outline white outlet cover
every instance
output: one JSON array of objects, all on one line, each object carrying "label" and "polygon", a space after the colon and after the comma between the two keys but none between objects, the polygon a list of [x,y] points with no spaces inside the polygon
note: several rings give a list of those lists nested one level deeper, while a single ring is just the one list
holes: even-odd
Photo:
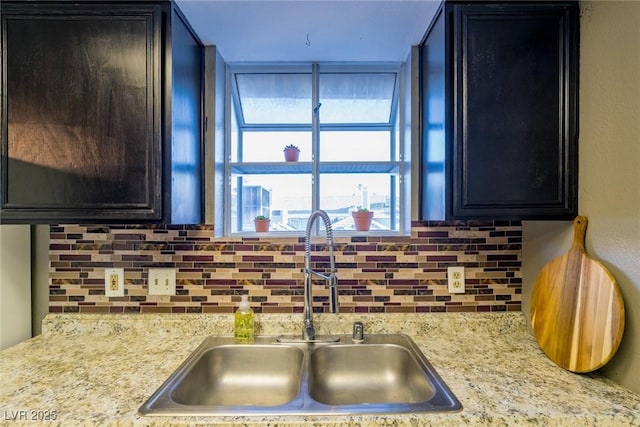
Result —
[{"label": "white outlet cover", "polygon": [[108,297],[124,297],[124,268],[105,268],[105,295]]},{"label": "white outlet cover", "polygon": [[447,268],[448,289],[449,293],[454,294],[458,294],[465,293],[465,271],[464,266],[452,266]]},{"label": "white outlet cover", "polygon": [[148,275],[148,295],[176,295],[176,270],[173,268],[149,268]]}]

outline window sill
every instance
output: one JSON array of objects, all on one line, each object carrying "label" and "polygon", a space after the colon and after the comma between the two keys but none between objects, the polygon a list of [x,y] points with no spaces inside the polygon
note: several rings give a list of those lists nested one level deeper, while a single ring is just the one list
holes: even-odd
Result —
[{"label": "window sill", "polygon": [[[300,239],[304,239],[305,235],[305,231],[297,231],[293,232],[247,232],[233,233],[226,237],[237,238],[267,238],[271,239],[275,238],[290,239],[295,238]],[[338,231],[334,230],[333,232],[334,238],[370,237],[407,237],[410,235],[397,231],[384,230],[362,231]],[[312,234],[312,238],[324,238],[325,234],[322,232],[319,234]]]}]

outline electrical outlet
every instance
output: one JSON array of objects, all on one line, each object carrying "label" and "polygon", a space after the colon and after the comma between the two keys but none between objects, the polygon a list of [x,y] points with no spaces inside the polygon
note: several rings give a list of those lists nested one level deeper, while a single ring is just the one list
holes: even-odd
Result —
[{"label": "electrical outlet", "polygon": [[108,297],[124,297],[124,268],[105,268],[105,295]]},{"label": "electrical outlet", "polygon": [[173,268],[149,268],[148,277],[148,295],[176,295],[176,270]]},{"label": "electrical outlet", "polygon": [[454,266],[452,267],[448,267],[447,271],[448,285],[448,289],[449,293],[465,293],[465,272],[463,266]]}]

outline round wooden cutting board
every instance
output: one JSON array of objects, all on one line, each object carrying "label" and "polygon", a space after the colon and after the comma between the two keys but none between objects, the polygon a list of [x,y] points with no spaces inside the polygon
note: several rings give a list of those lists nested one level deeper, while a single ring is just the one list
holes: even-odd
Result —
[{"label": "round wooden cutting board", "polygon": [[615,279],[605,267],[586,253],[584,246],[584,241],[587,225],[587,217],[579,216],[574,219],[574,237],[572,246],[565,254],[553,259],[543,267],[534,285],[531,297],[531,318],[534,334],[541,348],[554,363],[570,371],[580,373],[591,372],[605,365],[613,356],[617,350],[622,338],[624,327],[624,306],[622,297]]}]

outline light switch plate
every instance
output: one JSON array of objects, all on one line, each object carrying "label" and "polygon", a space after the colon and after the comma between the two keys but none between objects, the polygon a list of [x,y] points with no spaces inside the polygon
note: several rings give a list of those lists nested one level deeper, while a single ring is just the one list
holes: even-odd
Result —
[{"label": "light switch plate", "polygon": [[105,268],[105,295],[108,297],[124,297],[124,268]]},{"label": "light switch plate", "polygon": [[176,270],[173,268],[149,268],[148,277],[148,295],[176,295]]}]

